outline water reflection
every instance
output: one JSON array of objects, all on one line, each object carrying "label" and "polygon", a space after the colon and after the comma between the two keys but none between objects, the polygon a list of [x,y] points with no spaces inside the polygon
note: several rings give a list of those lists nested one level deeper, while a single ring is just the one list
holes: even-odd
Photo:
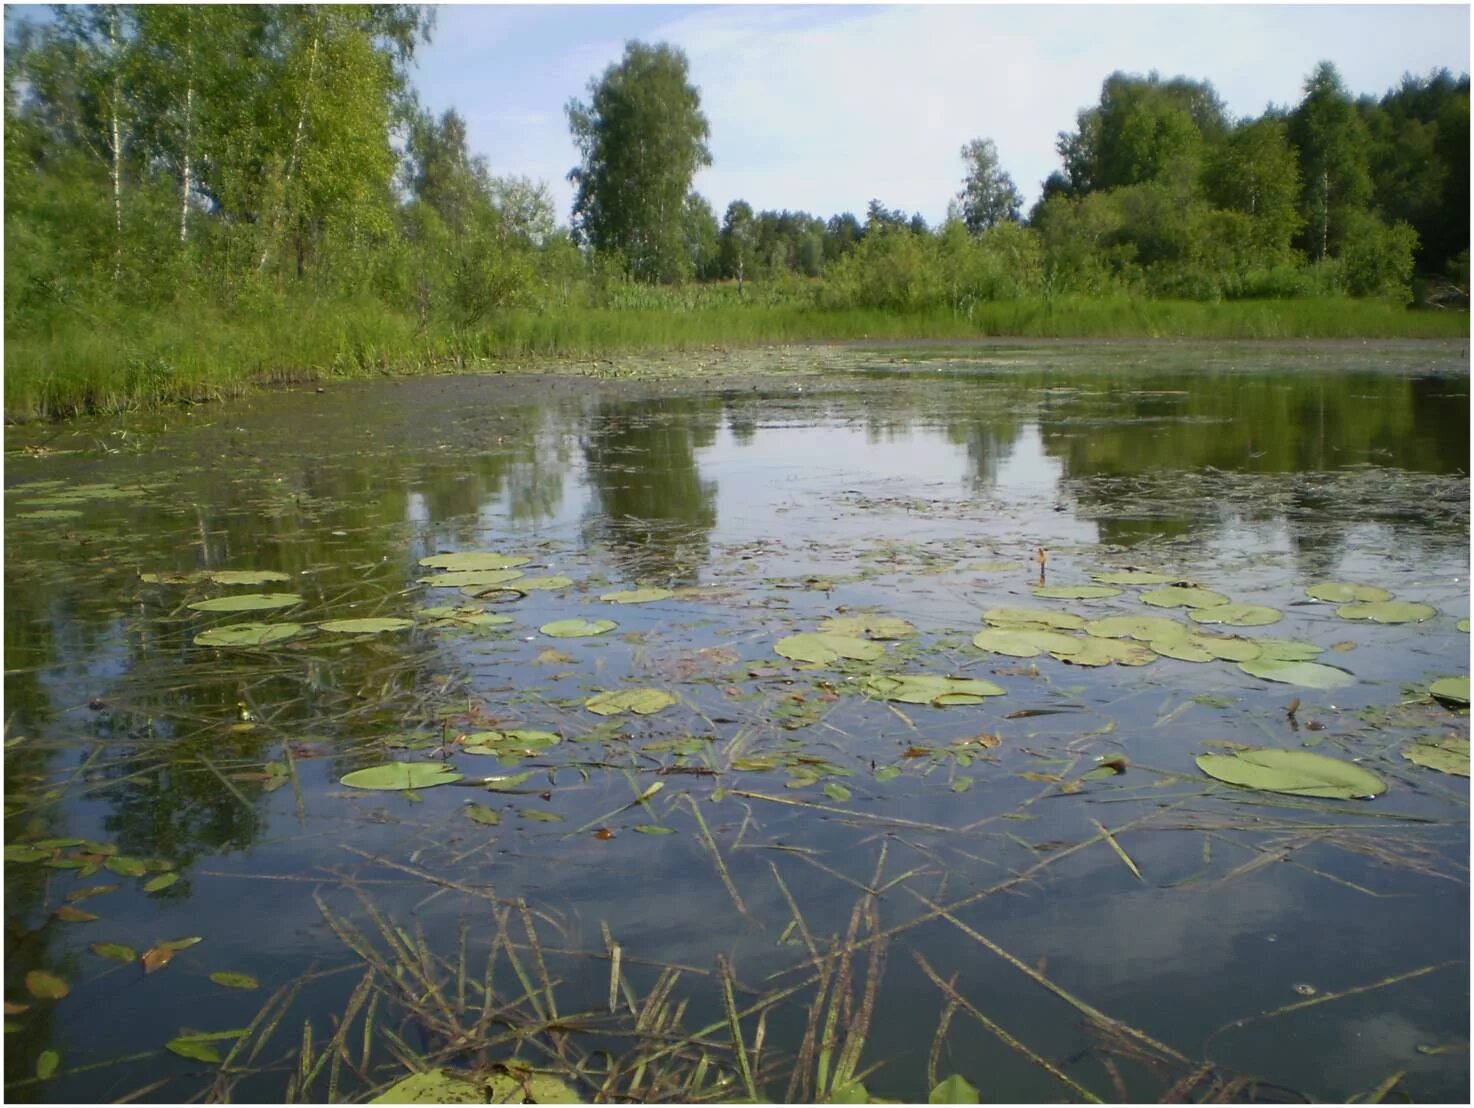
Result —
[{"label": "water reflection", "polygon": [[[692,826],[666,841],[621,832],[616,848],[566,831],[629,801],[628,780],[646,784],[670,730],[792,751],[811,743],[848,770],[866,809],[930,821],[946,799],[997,815],[1086,747],[1037,752],[1064,732],[1021,721],[970,792],[935,796],[941,773],[883,795],[869,773],[900,749],[979,733],[976,718],[899,715],[786,672],[781,689],[748,685],[752,672],[772,675],[774,629],[874,603],[931,615],[947,634],[971,626],[992,597],[1024,596],[1028,576],[990,570],[958,583],[959,564],[1001,555],[1027,567],[1035,544],[1068,535],[1083,569],[1100,544],[1171,544],[1207,559],[1234,550],[1274,562],[1274,586],[1289,591],[1355,557],[1381,576],[1460,564],[1467,552],[1467,379],[1346,373],[995,373],[836,376],[807,392],[785,389],[516,389],[486,380],[350,391],[310,408],[268,396],[203,428],[157,436],[148,454],[16,461],[7,478],[143,483],[144,494],[90,505],[77,521],[23,520],[25,492],[7,497],[5,588],[7,844],[75,834],[104,840],[125,856],[168,861],[182,880],[151,895],[130,877],[107,926],[232,939],[246,950],[260,927],[237,883],[201,896],[206,877],[249,860],[267,878],[327,880],[349,847],[434,867],[457,884],[488,872],[506,895],[553,893],[589,933],[608,914],[635,943],[648,938],[698,963],[726,939],[720,922],[696,929],[676,908],[698,889],[729,903]],[[1117,858],[1091,857],[1092,902],[1032,889],[1025,907],[978,910],[1032,960],[1065,942],[1059,964],[1125,1009],[1160,1002],[1149,981],[1154,959],[1208,995],[1225,965],[1192,959],[1185,939],[1218,921],[1226,945],[1237,922],[1258,927],[1317,909],[1307,890],[1267,880],[1251,902],[1122,895]],[[185,602],[221,590],[144,582],[139,573],[225,567],[282,570],[303,602],[280,616],[306,624],[347,615],[413,616],[420,607],[474,602],[458,591],[418,588],[420,555],[451,549],[497,549],[535,558],[531,573],[568,572],[575,587],[506,601],[510,630],[430,632],[422,628],[354,641],[318,631],[261,653],[205,650],[192,642],[200,629],[253,616],[197,614]],[[344,797],[341,773],[402,755],[405,732],[430,745],[506,721],[567,731],[521,794],[474,793],[504,815],[494,831],[463,817],[466,795]],[[51,915],[71,883],[65,868],[7,864],[7,996],[25,996],[24,973],[42,967],[75,981],[86,1003],[98,971],[82,934]],[[603,614],[586,583],[695,585],[718,579],[748,591],[728,607],[620,609],[621,636],[549,645],[532,633],[547,619]],[[623,721],[596,735],[581,698],[630,677],[666,685],[698,640],[723,646],[682,691],[699,705],[675,721]],[[853,826],[795,811],[765,824],[713,807],[712,826],[726,851],[735,828],[785,850],[795,841],[839,864],[854,847]],[[1070,673],[1071,689],[1123,727],[1094,733],[1068,717],[1069,741],[1128,733],[1156,742],[1161,685],[1140,718],[1126,718],[1111,679]],[[1059,806],[993,843],[1015,870],[1034,864],[1051,838],[1089,834],[1083,809]],[[727,856],[750,911],[784,911],[758,847]],[[1202,844],[1170,838],[1155,852],[1130,843],[1155,880],[1190,876]],[[64,1038],[47,1009],[30,1013],[6,1050],[24,1067]],[[822,897],[791,873],[816,929],[843,930],[854,902],[852,883]],[[262,952],[291,975],[335,945],[319,932]],[[1155,924],[1107,951],[1082,941],[1102,919]],[[1401,656],[1384,680],[1421,679],[1445,641]],[[1182,781],[1192,770],[1186,733],[1150,752]],[[793,953],[754,930],[748,972]],[[802,551],[835,580],[809,580],[782,559]],[[411,883],[401,905],[448,933]],[[543,838],[528,811],[542,804],[565,818]],[[1081,1044],[1040,1010],[1062,1058]],[[101,1003],[76,1015],[85,1035],[112,1017]],[[1408,805],[1452,804],[1451,793],[1409,791]],[[937,664],[973,668],[977,658],[948,645]],[[1456,911],[1420,936],[1446,947]],[[670,775],[668,796],[707,780]],[[1026,686],[1041,701],[1064,694],[1043,681]],[[174,1023],[171,1007],[147,1004],[154,1022]],[[956,844],[939,835],[917,865]],[[1370,682],[1356,691],[1371,704],[1388,690]],[[950,931],[937,948],[966,963]],[[97,1093],[80,1078],[55,1095]],[[1423,895],[1409,873],[1397,895]],[[1447,1030],[1442,1011],[1417,1027]]]}]

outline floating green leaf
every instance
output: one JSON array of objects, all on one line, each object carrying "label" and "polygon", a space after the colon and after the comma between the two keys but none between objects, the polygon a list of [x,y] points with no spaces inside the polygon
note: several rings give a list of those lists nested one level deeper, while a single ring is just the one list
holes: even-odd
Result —
[{"label": "floating green leaf", "polygon": [[58,1068],[60,1060],[60,1055],[57,1051],[49,1049],[41,1052],[37,1059],[35,1070],[37,1079],[44,1081],[52,1077]]},{"label": "floating green leaf", "polygon": [[451,571],[462,571],[466,572],[502,570],[524,565],[530,561],[530,557],[484,552],[459,552],[433,555],[420,559],[418,564],[423,567]]},{"label": "floating green leaf", "polygon": [[295,623],[278,623],[274,624],[250,622],[229,625],[205,631],[195,636],[193,642],[197,645],[215,647],[253,647],[281,641],[294,636],[302,631],[304,627]]},{"label": "floating green leaf", "polygon": [[216,598],[194,602],[185,606],[192,610],[211,612],[221,612],[267,610],[289,607],[303,601],[299,594],[283,593],[275,594],[244,594]]},{"label": "floating green leaf", "polygon": [[987,696],[1004,695],[1006,690],[988,681],[932,675],[876,675],[865,678],[861,683],[866,692],[885,700],[940,707],[981,703]]},{"label": "floating green leaf", "polygon": [[39,999],[59,1000],[67,996],[70,990],[68,984],[60,978],[44,970],[32,970],[25,975],[25,983],[29,992]]},{"label": "floating green leaf", "polygon": [[193,1037],[179,1037],[166,1043],[166,1049],[175,1054],[189,1059],[214,1064],[224,1061],[216,1047],[209,1042]]},{"label": "floating green leaf", "polygon": [[1185,637],[1191,632],[1186,625],[1168,617],[1145,615],[1115,615],[1089,621],[1084,624],[1084,630],[1092,636],[1104,638],[1129,638],[1141,641],[1159,641]]},{"label": "floating green leaf", "polygon": [[1261,626],[1278,622],[1281,618],[1281,613],[1271,607],[1242,603],[1227,603],[1208,607],[1197,607],[1188,611],[1188,617],[1195,622],[1207,624],[1222,624],[1232,626]]},{"label": "floating green leaf", "polygon": [[837,802],[843,802],[848,801],[852,798],[852,794],[850,790],[837,782],[830,782],[825,783],[823,790],[826,796]]},{"label": "floating green leaf", "polygon": [[667,691],[651,688],[641,688],[629,690],[607,691],[596,695],[583,702],[587,709],[601,715],[616,715],[627,711],[642,715],[653,714],[677,702],[677,697]]},{"label": "floating green leaf", "polygon": [[676,595],[671,589],[652,587],[645,587],[636,589],[611,592],[599,595],[599,599],[603,601],[625,604],[644,603],[670,599]]},{"label": "floating green leaf", "polygon": [[325,621],[317,625],[320,629],[332,632],[351,634],[371,634],[403,630],[414,626],[414,620],[396,617],[372,617]]},{"label": "floating green leaf", "polygon": [[1346,603],[1336,609],[1336,614],[1342,618],[1353,620],[1368,620],[1385,624],[1395,624],[1424,621],[1437,614],[1436,609],[1426,604],[1396,601],[1387,601],[1374,603]]},{"label": "floating green leaf", "polygon": [[124,963],[130,963],[136,960],[138,956],[134,949],[125,945],[108,942],[98,942],[91,944],[90,949],[99,956],[112,960]]},{"label": "floating green leaf", "polygon": [[511,754],[520,754],[542,749],[562,742],[561,736],[553,732],[538,730],[478,731],[466,736],[463,749],[466,754],[505,756]]},{"label": "floating green leaf", "polygon": [[463,570],[444,572],[419,578],[417,583],[437,588],[446,587],[479,587],[504,584],[525,577],[521,570],[507,569],[485,569],[483,570]]},{"label": "floating green leaf", "polygon": [[1403,757],[1419,765],[1445,773],[1470,777],[1470,744],[1468,739],[1453,736],[1435,740],[1424,740],[1414,744],[1403,752]]},{"label": "floating green leaf", "polygon": [[1229,754],[1205,754],[1197,756],[1196,763],[1208,775],[1225,782],[1244,787],[1299,796],[1338,799],[1371,798],[1385,791],[1386,785],[1379,777],[1354,764],[1304,750],[1251,749]]},{"label": "floating green leaf", "polygon": [[565,576],[552,575],[554,576],[527,577],[519,580],[515,586],[515,590],[525,592],[539,590],[555,590],[569,587],[574,584],[573,580]]},{"label": "floating green leaf", "polygon": [[1155,661],[1157,655],[1143,644],[1119,639],[1088,638],[1080,641],[1079,649],[1069,653],[1051,651],[1051,656],[1058,660],[1077,665],[1096,667],[1112,664],[1135,666],[1145,665]]},{"label": "floating green leaf", "polygon": [[606,619],[592,620],[573,618],[549,622],[539,627],[540,632],[551,637],[565,638],[598,636],[614,629],[618,626],[615,621]]},{"label": "floating green leaf", "polygon": [[134,877],[142,876],[148,871],[145,862],[141,859],[129,856],[116,855],[107,859],[105,863],[106,868],[121,876]]},{"label": "floating green leaf", "polygon": [[1308,661],[1324,652],[1324,648],[1311,643],[1275,638],[1258,638],[1253,641],[1260,647],[1260,660],[1297,661]]},{"label": "floating green leaf", "polygon": [[1083,617],[1070,613],[1028,608],[994,608],[984,612],[984,622],[997,626],[1008,626],[1031,625],[1062,630],[1077,630],[1085,626],[1086,621]]},{"label": "floating green leaf", "polygon": [[489,826],[494,826],[500,823],[500,812],[484,805],[472,803],[466,806],[465,812],[468,818],[475,822]]},{"label": "floating green leaf", "polygon": [[1145,604],[1160,607],[1175,607],[1204,608],[1228,604],[1229,598],[1223,594],[1203,588],[1184,586],[1170,586],[1142,593],[1139,598]]},{"label": "floating green leaf", "polygon": [[908,621],[900,618],[880,615],[861,615],[856,616],[828,618],[820,623],[818,629],[820,633],[825,633],[880,640],[899,640],[914,634],[917,628]]},{"label": "floating green leaf", "polygon": [[225,585],[257,585],[290,581],[290,575],[278,571],[248,570],[215,570],[204,572],[204,578],[214,583]]},{"label": "floating green leaf", "polygon": [[519,1067],[508,1073],[494,1072],[486,1078],[486,1092],[491,1103],[510,1103],[561,1104],[580,1103],[578,1096],[566,1083],[550,1074]]},{"label": "floating green leaf", "polygon": [[775,642],[774,649],[780,656],[797,661],[821,664],[827,664],[842,659],[872,661],[884,656],[885,647],[877,642],[852,636],[828,633],[808,632],[785,637]]},{"label": "floating green leaf", "polygon": [[469,1075],[441,1069],[428,1072],[412,1074],[400,1080],[371,1101],[371,1103],[402,1104],[483,1104],[487,1102],[487,1091],[485,1083]]},{"label": "floating green leaf", "polygon": [[1312,599],[1340,604],[1351,602],[1362,602],[1373,603],[1391,600],[1392,593],[1378,587],[1344,582],[1321,582],[1309,586],[1305,589],[1306,595]]},{"label": "floating green leaf", "polygon": [[451,783],[462,779],[463,775],[454,771],[447,764],[439,762],[409,763],[403,762],[394,762],[371,767],[346,774],[340,780],[340,784],[357,789],[395,791],[399,790],[427,788]]},{"label": "floating green leaf", "polygon": [[936,1085],[929,1094],[929,1104],[980,1104],[978,1089],[959,1075],[953,1074]]},{"label": "floating green leaf", "polygon": [[675,833],[673,829],[659,825],[647,824],[634,826],[633,830],[639,833],[651,835],[669,835]]},{"label": "floating green leaf", "polygon": [[1469,633],[1471,626],[1470,619],[1464,618],[1457,621],[1456,626],[1457,630],[1464,633]]},{"label": "floating green leaf", "polygon": [[1469,679],[1466,675],[1462,677],[1447,677],[1436,680],[1429,686],[1429,692],[1434,698],[1446,703],[1458,706],[1468,707],[1470,702],[1469,693]]},{"label": "floating green leaf", "polygon": [[164,890],[176,883],[179,879],[179,874],[171,872],[167,872],[159,875],[144,883],[142,887],[143,891],[151,894]]},{"label": "floating green leaf", "polygon": [[900,767],[892,766],[883,766],[876,770],[874,775],[876,782],[883,783],[889,781],[901,775]]},{"label": "floating green leaf", "polygon": [[542,822],[560,822],[566,818],[562,815],[557,813],[544,810],[534,809],[519,809],[519,813],[526,818]]},{"label": "floating green leaf", "polygon": [[1216,660],[1225,660],[1239,662],[1252,660],[1260,656],[1261,650],[1257,643],[1240,637],[1215,635],[1207,632],[1194,632],[1184,636],[1152,641],[1148,644],[1154,652],[1165,657],[1194,662],[1206,662]]},{"label": "floating green leaf", "polygon": [[1032,657],[1049,652],[1067,654],[1076,653],[1083,645],[1083,640],[1065,633],[1041,627],[1013,626],[985,628],[973,636],[972,642],[977,648],[1014,657]]},{"label": "floating green leaf", "polygon": [[1119,585],[1165,584],[1175,578],[1159,572],[1133,569],[1129,570],[1090,574],[1092,579],[1103,584]]},{"label": "floating green leaf", "polygon": [[1095,585],[1073,585],[1037,586],[1032,589],[1033,595],[1040,598],[1057,599],[1102,599],[1120,595],[1123,589],[1109,585],[1097,584]]},{"label": "floating green leaf", "polygon": [[1304,687],[1326,690],[1349,686],[1356,683],[1355,676],[1341,668],[1311,661],[1285,661],[1261,657],[1237,664],[1238,668],[1246,673],[1262,679]]},{"label": "floating green leaf", "polygon": [[414,613],[416,618],[430,621],[430,626],[440,628],[504,626],[516,622],[512,617],[497,613],[490,612],[479,606],[438,606],[420,609]]},{"label": "floating green leaf", "polygon": [[227,971],[216,971],[208,975],[211,981],[224,987],[248,990],[253,990],[259,988],[259,981],[253,976],[242,973]]}]

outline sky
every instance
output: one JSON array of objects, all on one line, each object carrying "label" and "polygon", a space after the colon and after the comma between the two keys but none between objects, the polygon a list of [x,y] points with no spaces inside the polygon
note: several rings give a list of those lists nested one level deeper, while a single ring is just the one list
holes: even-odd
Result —
[{"label": "sky", "polygon": [[424,105],[438,113],[453,106],[466,118],[472,152],[485,156],[493,172],[542,179],[553,193],[560,222],[568,221],[573,193],[565,175],[578,161],[563,109],[571,98],[588,99],[588,83],[621,58],[626,39],[666,42],[685,50],[709,125],[712,163],[693,183],[720,217],[730,200],[745,199],[755,208],[803,210],[822,217],[849,210],[862,218],[871,198],[939,223],[963,176],[960,147],[975,137],[990,137],[1029,206],[1058,162],[1056,133],[1074,129],[1077,111],[1098,102],[1102,81],[1115,70],[1209,80],[1234,116],[1259,115],[1268,104],[1293,105],[1316,62],[1332,60],[1352,93],[1384,94],[1408,72],[1421,75],[1442,66],[1459,75],[1469,71],[1469,5],[874,5],[543,5],[440,5],[432,43],[419,52],[414,79]]}]

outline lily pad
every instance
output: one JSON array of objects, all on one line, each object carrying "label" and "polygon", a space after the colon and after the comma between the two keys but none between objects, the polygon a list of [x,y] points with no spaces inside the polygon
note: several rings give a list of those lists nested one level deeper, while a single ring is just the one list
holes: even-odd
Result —
[{"label": "lily pad", "polygon": [[228,585],[257,585],[290,581],[290,576],[284,572],[263,570],[214,570],[204,572],[205,579],[217,584]]},{"label": "lily pad", "polygon": [[1349,686],[1357,682],[1355,676],[1342,668],[1310,661],[1285,661],[1261,657],[1237,664],[1238,668],[1246,673],[1262,679],[1304,687],[1326,690]]},{"label": "lily pad", "polygon": [[1456,626],[1457,630],[1464,633],[1469,633],[1471,628],[1471,623],[1469,618],[1464,618],[1457,621]]},{"label": "lily pad", "polygon": [[340,784],[353,788],[369,790],[395,791],[426,788],[452,783],[462,779],[463,775],[454,771],[443,762],[392,762],[348,773],[340,779]]},{"label": "lily pad", "polygon": [[1096,667],[1112,664],[1139,666],[1154,662],[1157,656],[1152,650],[1137,642],[1115,639],[1086,638],[1080,641],[1079,649],[1069,653],[1051,651],[1051,656],[1058,660],[1077,665]]},{"label": "lily pad", "polygon": [[1123,590],[1118,587],[1100,584],[1086,585],[1035,586],[1032,590],[1033,595],[1040,598],[1055,599],[1102,599],[1120,595]]},{"label": "lily pad", "polygon": [[1259,660],[1298,661],[1308,661],[1325,652],[1324,648],[1312,643],[1276,638],[1259,638],[1254,640],[1260,649]]},{"label": "lily pad", "polygon": [[1227,604],[1229,599],[1226,595],[1204,588],[1184,586],[1170,586],[1142,593],[1139,598],[1145,604],[1160,607],[1173,607],[1206,608]]},{"label": "lily pad", "polygon": [[1084,631],[1093,636],[1103,638],[1129,638],[1141,641],[1158,641],[1186,637],[1191,631],[1186,625],[1168,617],[1145,615],[1115,615],[1092,620],[1084,624]]},{"label": "lily pad", "polygon": [[835,634],[880,640],[900,640],[916,633],[916,627],[908,621],[900,618],[880,615],[862,615],[830,618],[821,622],[818,629],[820,633]]},{"label": "lily pad", "polygon": [[980,1100],[978,1089],[959,1075],[953,1074],[940,1082],[930,1091],[928,1101],[932,1104],[979,1104]]},{"label": "lily pad", "polygon": [[1188,617],[1195,622],[1207,624],[1220,624],[1232,626],[1262,626],[1277,622],[1282,618],[1281,613],[1271,607],[1242,603],[1227,603],[1208,607],[1196,607],[1188,610]]},{"label": "lily pad", "polygon": [[1336,609],[1336,614],[1342,618],[1353,620],[1368,620],[1385,624],[1395,624],[1424,621],[1437,614],[1436,609],[1426,604],[1397,601],[1386,601],[1374,603],[1346,603]]},{"label": "lily pad", "polygon": [[1171,581],[1173,577],[1156,571],[1138,570],[1125,570],[1090,574],[1092,579],[1103,584],[1112,585],[1129,585],[1164,584]]},{"label": "lily pad", "polygon": [[1403,752],[1403,757],[1419,765],[1445,773],[1470,777],[1470,743],[1466,738],[1448,737],[1444,739],[1419,741]]},{"label": "lily pad", "polygon": [[1070,613],[1028,608],[994,608],[984,612],[984,622],[997,626],[1037,626],[1061,630],[1077,630],[1085,626],[1086,621],[1083,617]]},{"label": "lily pad", "polygon": [[97,942],[90,945],[90,949],[98,955],[107,959],[124,963],[131,963],[137,959],[137,952],[132,948],[122,944],[107,942]]},{"label": "lily pad", "polygon": [[553,732],[538,730],[479,731],[466,736],[464,753],[476,755],[502,755],[522,753],[542,749],[562,742],[561,736]]},{"label": "lily pad", "polygon": [[561,638],[590,637],[599,635],[615,629],[618,625],[615,621],[606,619],[592,620],[576,618],[549,622],[539,627],[540,633],[553,637]]},{"label": "lily pad", "polygon": [[269,623],[249,622],[229,625],[204,631],[194,637],[193,641],[196,645],[218,647],[248,647],[265,645],[295,636],[303,630],[302,625],[291,623]]},{"label": "lily pad", "polygon": [[1251,640],[1235,636],[1216,635],[1206,632],[1194,632],[1184,636],[1150,641],[1150,648],[1159,655],[1192,662],[1204,662],[1216,660],[1225,660],[1237,662],[1248,661],[1259,657],[1261,652],[1259,645]]},{"label": "lily pad", "polygon": [[1304,590],[1311,599],[1340,604],[1351,602],[1365,602],[1370,603],[1383,602],[1391,599],[1392,593],[1378,587],[1344,582],[1321,582],[1309,586]]},{"label": "lily pad", "polygon": [[210,612],[221,612],[267,610],[288,607],[301,602],[302,598],[299,594],[279,593],[277,594],[245,594],[215,598],[194,602],[185,606],[192,610]]},{"label": "lily pad", "polygon": [[370,634],[407,629],[414,626],[414,620],[395,617],[374,617],[325,621],[318,625],[321,630],[349,634]]},{"label": "lily pad", "polygon": [[628,711],[640,715],[653,714],[677,702],[677,697],[668,691],[651,688],[641,688],[629,690],[607,691],[596,695],[583,702],[587,709],[601,715],[616,715]]},{"label": "lily pad", "polygon": [[448,571],[488,571],[509,569],[527,564],[531,559],[525,556],[511,555],[487,552],[458,552],[432,555],[419,560],[418,564],[423,567]]},{"label": "lily pad", "polygon": [[211,981],[224,987],[248,990],[253,990],[259,988],[259,981],[253,976],[242,973],[226,971],[217,971],[209,975]]},{"label": "lily pad", "polygon": [[1387,790],[1385,783],[1375,775],[1355,764],[1303,750],[1251,749],[1230,754],[1203,754],[1196,758],[1197,765],[1208,775],[1225,782],[1244,787],[1299,796],[1338,799],[1371,798]]},{"label": "lily pad", "polygon": [[932,675],[877,675],[865,678],[861,685],[866,691],[882,699],[914,704],[924,704],[938,707],[981,703],[988,696],[1004,695],[1007,690],[989,681]]},{"label": "lily pad", "polygon": [[526,577],[518,580],[515,586],[515,590],[525,592],[539,590],[555,590],[569,587],[574,584],[573,580],[565,576],[551,575],[552,576]]},{"label": "lily pad", "polygon": [[504,569],[457,570],[439,573],[419,578],[417,583],[432,587],[479,587],[504,584],[525,577],[521,570]]},{"label": "lily pad", "polygon": [[981,649],[1013,657],[1034,657],[1044,653],[1074,654],[1083,646],[1084,640],[1062,632],[1035,626],[1031,627],[991,627],[979,632],[972,639],[973,644]]},{"label": "lily pad", "polygon": [[603,601],[626,604],[631,603],[644,603],[658,601],[672,598],[675,594],[671,589],[652,587],[647,587],[600,594],[599,599]]},{"label": "lily pad", "polygon": [[412,1074],[397,1082],[370,1102],[392,1104],[487,1104],[487,1091],[484,1082],[466,1074],[443,1069],[428,1072]]},{"label": "lily pad", "polygon": [[440,606],[421,609],[415,612],[415,618],[429,620],[429,626],[436,628],[467,628],[504,626],[516,622],[512,617],[487,611],[479,606]]},{"label": "lily pad", "polygon": [[872,661],[884,656],[885,648],[877,642],[852,636],[828,633],[808,632],[781,638],[774,646],[775,652],[782,656],[796,661],[825,664],[841,659]]},{"label": "lily pad", "polygon": [[60,978],[44,970],[32,970],[25,975],[25,983],[28,991],[39,999],[59,1000],[67,996],[70,990],[68,984]]},{"label": "lily pad", "polygon": [[1469,697],[1470,686],[1468,676],[1442,678],[1435,681],[1429,687],[1430,694],[1439,701],[1457,706],[1468,707],[1470,702]]}]

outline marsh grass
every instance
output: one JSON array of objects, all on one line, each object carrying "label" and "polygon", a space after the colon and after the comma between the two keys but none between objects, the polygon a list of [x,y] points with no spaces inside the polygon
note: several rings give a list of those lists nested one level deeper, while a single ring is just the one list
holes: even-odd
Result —
[{"label": "marsh grass", "polygon": [[697,351],[714,347],[866,340],[959,340],[1001,337],[1263,339],[1425,338],[1468,339],[1469,321],[1466,313],[1410,311],[1393,302],[1339,298],[1218,302],[1154,300],[1142,298],[1035,297],[978,303],[964,311],[934,308],[905,312],[815,306],[811,297],[754,291],[741,299],[729,290],[640,289],[626,293],[616,306],[507,311],[471,327],[424,326],[371,300],[298,300],[271,308],[232,312],[201,303],[181,303],[149,314],[70,315],[6,338],[5,408],[9,419],[56,418],[97,411],[122,411],[232,396],[261,384],[376,375],[477,370],[535,358],[594,359],[640,352]]}]

